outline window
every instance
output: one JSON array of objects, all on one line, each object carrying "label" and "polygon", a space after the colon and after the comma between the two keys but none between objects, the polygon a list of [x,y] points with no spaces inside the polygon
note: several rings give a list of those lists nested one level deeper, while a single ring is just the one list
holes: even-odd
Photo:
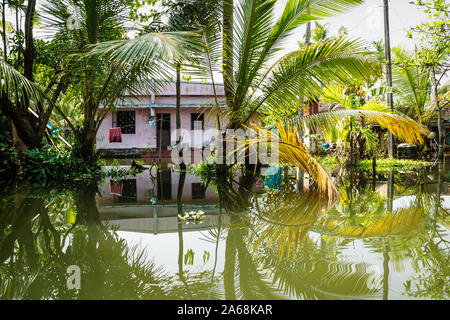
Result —
[{"label": "window", "polygon": [[192,198],[193,200],[198,199],[205,199],[205,194],[206,188],[200,183],[192,183]]},{"label": "window", "polygon": [[136,121],[135,120],[135,111],[118,111],[117,114],[117,119],[115,124],[113,120],[113,126],[116,127],[120,127],[122,132],[122,134],[134,134],[136,133],[135,126]]},{"label": "window", "polygon": [[202,113],[195,113],[191,114],[191,130],[194,130],[195,124],[197,121],[201,122],[201,127],[203,131],[204,129],[204,114]]}]

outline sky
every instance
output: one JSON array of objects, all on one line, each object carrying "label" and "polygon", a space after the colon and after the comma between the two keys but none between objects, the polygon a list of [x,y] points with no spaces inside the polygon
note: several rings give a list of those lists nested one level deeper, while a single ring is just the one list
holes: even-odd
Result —
[{"label": "sky", "polygon": [[[342,26],[345,26],[349,32],[349,36],[354,37],[358,37],[370,42],[384,38],[383,19],[383,0],[365,0],[363,4],[355,7],[340,15],[320,21],[321,24],[327,23],[330,35],[337,34],[338,29]],[[427,15],[421,11],[418,7],[409,3],[413,0],[389,0],[390,10],[391,46],[402,46],[408,49],[414,49],[414,41],[406,38],[406,30],[427,20]],[[305,27],[300,27],[299,34],[294,35],[290,41],[286,45],[287,49],[298,49],[297,41],[302,40],[305,31]],[[287,0],[278,0],[276,7],[276,15],[280,15]],[[8,15],[9,21],[14,22],[13,16]],[[37,2],[43,3],[42,0]]]},{"label": "sky", "polygon": [[[319,21],[322,24],[327,23],[330,35],[337,34],[338,30],[341,26],[345,26],[349,32],[349,36],[360,38],[368,42],[379,40],[384,38],[383,13],[383,0],[365,0],[363,4],[355,7],[340,15]],[[416,6],[409,3],[413,0],[389,0],[390,14],[391,47],[401,46],[407,49],[414,50],[415,41],[406,38],[406,30],[423,22],[427,21],[428,17],[423,11]],[[280,15],[287,0],[279,0],[276,9],[278,15]],[[286,44],[289,49],[297,49],[296,38]],[[301,27],[299,31],[298,40],[302,40],[305,31],[305,27]]]},{"label": "sky", "polygon": [[[340,15],[323,20],[319,23],[327,23],[331,35],[336,33],[341,26],[345,26],[349,31],[351,37],[358,37],[370,42],[384,38],[383,31],[383,0],[364,0],[363,4],[355,7]],[[389,0],[390,10],[391,38],[392,47],[400,45],[410,49],[414,49],[414,41],[406,38],[406,30],[427,20],[427,15],[421,11],[418,7],[409,3],[413,0]],[[287,45],[290,48],[297,49],[297,40],[303,39],[305,27],[299,28],[299,35],[294,37]],[[287,0],[278,0],[276,7],[276,14],[280,15]],[[13,16],[8,15],[11,22],[14,20]],[[38,4],[44,2],[38,0]]]}]

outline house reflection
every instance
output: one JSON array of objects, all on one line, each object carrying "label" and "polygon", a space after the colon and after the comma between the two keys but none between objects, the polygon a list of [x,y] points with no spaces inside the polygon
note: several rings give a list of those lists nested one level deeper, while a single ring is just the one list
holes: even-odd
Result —
[{"label": "house reflection", "polygon": [[[97,200],[101,219],[110,226],[117,226],[119,230],[124,231],[160,233],[177,232],[178,226],[177,189],[181,174],[167,167],[160,170],[156,168],[148,169],[135,177],[131,176],[117,182],[107,179],[100,189],[101,197]],[[205,229],[217,225],[218,211],[218,197],[214,190],[204,187],[197,176],[187,173],[184,182],[182,201],[184,211],[196,211],[201,210],[205,212],[206,216],[202,224],[187,224],[182,227],[187,231]]]},{"label": "house reflection", "polygon": [[[115,183],[108,178],[100,189],[101,197],[98,201],[98,206],[110,206],[125,205],[129,206],[150,205],[152,198],[156,198],[158,204],[177,204],[176,197],[180,174],[169,167],[158,172],[156,169],[146,170],[142,173],[132,178],[132,176]],[[216,204],[219,200],[215,191],[210,188],[205,188],[201,183],[198,177],[188,173],[187,172],[184,184],[182,202],[186,204],[200,205],[205,204]]]}]

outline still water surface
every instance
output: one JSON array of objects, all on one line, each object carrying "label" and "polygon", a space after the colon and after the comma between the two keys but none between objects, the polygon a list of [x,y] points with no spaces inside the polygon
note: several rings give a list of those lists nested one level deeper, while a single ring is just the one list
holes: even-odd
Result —
[{"label": "still water surface", "polygon": [[[54,186],[50,188],[32,188],[28,186],[6,187],[0,198],[0,297],[4,299],[323,299],[449,299],[449,241],[450,177],[446,168],[408,171],[388,171],[377,174],[375,181],[370,172],[358,171],[333,175],[341,198],[333,204],[321,197],[306,179],[302,189],[293,181],[284,181],[278,191],[264,187],[261,179],[244,173],[236,174],[233,181],[209,182],[208,187],[201,183],[199,178],[189,173],[182,174],[170,166],[146,169],[142,174],[128,177],[117,182],[106,181],[99,185],[86,184],[80,187]],[[200,210],[205,212],[204,218],[191,224],[181,220],[177,215]],[[68,266],[78,266],[81,273],[79,290],[67,271]]]}]

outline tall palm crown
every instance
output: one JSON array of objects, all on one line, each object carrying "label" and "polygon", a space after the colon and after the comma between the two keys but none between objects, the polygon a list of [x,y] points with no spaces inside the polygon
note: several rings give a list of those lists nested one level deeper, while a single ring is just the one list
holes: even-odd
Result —
[{"label": "tall palm crown", "polygon": [[[234,4],[234,9],[229,10],[234,1],[223,1],[223,12],[228,14],[223,16],[223,46],[218,48],[213,44],[212,48],[223,50],[222,61],[204,61],[208,64],[221,64],[227,99],[227,113],[229,121],[228,128],[235,128],[247,123],[258,113],[265,113],[274,108],[283,109],[298,105],[299,98],[307,98],[319,92],[324,84],[363,77],[378,72],[370,57],[365,51],[363,43],[343,38],[329,41],[301,50],[283,53],[284,46],[299,26],[313,20],[319,20],[344,11],[349,8],[362,2],[358,0],[288,0],[280,17],[276,19],[276,6],[278,1],[250,0],[241,0]],[[226,26],[231,24],[232,28]]]}]

